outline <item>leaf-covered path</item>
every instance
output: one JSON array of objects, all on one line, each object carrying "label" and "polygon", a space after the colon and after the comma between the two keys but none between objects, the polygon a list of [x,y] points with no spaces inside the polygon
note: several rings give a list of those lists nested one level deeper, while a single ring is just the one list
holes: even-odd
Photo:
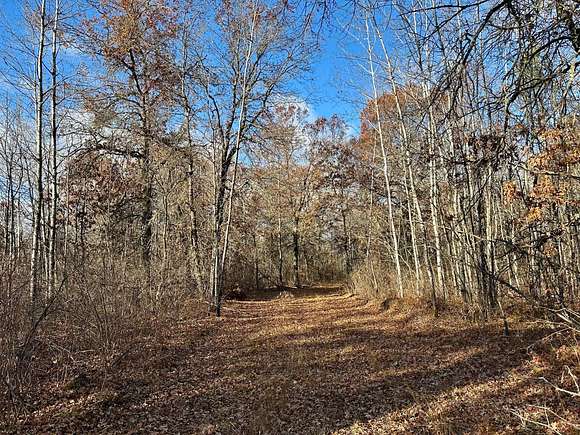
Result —
[{"label": "leaf-covered path", "polygon": [[544,390],[530,374],[530,355],[526,347],[538,339],[538,332],[525,327],[506,339],[497,325],[456,327],[451,319],[434,322],[427,309],[410,311],[383,310],[361,299],[341,293],[338,287],[321,287],[302,291],[293,297],[226,303],[222,319],[206,317],[181,322],[161,340],[142,343],[99,380],[91,377],[58,395],[33,413],[20,428],[25,432],[180,433],[297,433],[439,433],[511,431],[517,429],[518,419],[510,412],[538,400]]}]

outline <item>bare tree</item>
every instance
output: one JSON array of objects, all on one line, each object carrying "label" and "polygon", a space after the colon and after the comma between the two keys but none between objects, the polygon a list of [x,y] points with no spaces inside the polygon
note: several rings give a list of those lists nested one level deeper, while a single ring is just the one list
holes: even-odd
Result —
[{"label": "bare tree", "polygon": [[36,63],[35,100],[36,134],[36,151],[35,159],[37,164],[36,179],[36,203],[34,207],[34,212],[32,236],[32,246],[30,276],[30,294],[32,319],[34,323],[38,317],[40,290],[41,237],[43,225],[43,203],[44,199],[43,152],[44,125],[43,121],[44,113],[44,53],[46,33],[46,0],[41,1],[39,14],[38,43]]},{"label": "bare tree", "polygon": [[58,56],[58,41],[60,4],[59,0],[55,0],[54,10],[52,18],[53,22],[52,29],[51,99],[51,138],[50,159],[51,195],[51,202],[49,228],[49,257],[48,261],[49,277],[48,283],[47,298],[50,299],[55,291],[57,283],[57,275],[56,254],[58,199],[58,171],[57,160],[58,146],[57,101],[58,95],[57,91],[58,81],[58,68],[57,64]]}]

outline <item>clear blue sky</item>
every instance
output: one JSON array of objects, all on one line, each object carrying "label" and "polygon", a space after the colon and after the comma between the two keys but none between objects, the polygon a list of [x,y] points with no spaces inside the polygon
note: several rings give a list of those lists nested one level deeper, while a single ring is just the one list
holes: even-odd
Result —
[{"label": "clear blue sky", "polygon": [[[352,10],[346,8],[335,12],[329,25],[325,26],[321,34],[321,45],[320,52],[314,57],[312,67],[312,75],[309,82],[300,84],[298,92],[312,107],[316,115],[328,117],[334,114],[341,116],[351,127],[356,132],[359,128],[359,115],[364,105],[365,95],[369,95],[370,79],[365,71],[368,67],[368,56],[366,46],[366,36],[363,24],[358,13],[353,14]],[[391,15],[376,18],[383,23],[382,28],[383,36],[388,52],[392,55],[401,48],[389,27],[393,25],[395,21]],[[375,49],[378,56],[383,57],[375,41]],[[387,14],[392,13],[387,9]]]},{"label": "clear blue sky", "polygon": [[362,74],[348,58],[348,54],[358,49],[347,35],[336,27],[332,26],[325,29],[322,34],[320,52],[313,57],[312,72],[307,81],[302,81],[298,90],[301,96],[310,104],[316,115],[328,117],[336,114],[342,117],[354,128],[358,128],[358,116],[361,97],[354,85],[353,80]]}]

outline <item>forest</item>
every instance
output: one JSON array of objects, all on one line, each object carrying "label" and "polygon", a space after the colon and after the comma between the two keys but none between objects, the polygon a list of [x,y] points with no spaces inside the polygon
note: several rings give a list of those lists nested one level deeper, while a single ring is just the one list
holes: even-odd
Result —
[{"label": "forest", "polygon": [[576,0],[43,0],[0,0],[0,433],[197,433],[202,434],[579,433],[580,423],[580,9]]}]

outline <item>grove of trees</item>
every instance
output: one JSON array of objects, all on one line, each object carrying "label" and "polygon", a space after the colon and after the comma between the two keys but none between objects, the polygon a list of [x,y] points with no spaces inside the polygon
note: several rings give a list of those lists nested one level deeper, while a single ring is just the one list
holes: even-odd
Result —
[{"label": "grove of trees", "polygon": [[[301,286],[320,281],[345,281],[354,292],[378,298],[424,297],[436,313],[446,301],[459,301],[471,320],[503,315],[505,306],[517,300],[548,311],[553,318],[579,329],[580,263],[580,135],[578,71],[580,64],[580,21],[575,0],[493,0],[454,2],[413,0],[324,2],[320,0],[88,0],[38,0],[14,3],[20,26],[4,23],[1,61],[0,155],[0,374],[15,404],[31,372],[33,355],[44,346],[60,346],[57,330],[74,331],[74,345],[113,354],[120,339],[142,319],[176,315],[192,300],[203,300],[209,312],[220,317],[223,302],[230,290]],[[317,118],[292,86],[307,73],[319,46],[321,29],[328,25],[334,11],[342,11],[344,30],[354,41],[351,45],[361,105],[357,127],[337,115]]]}]

